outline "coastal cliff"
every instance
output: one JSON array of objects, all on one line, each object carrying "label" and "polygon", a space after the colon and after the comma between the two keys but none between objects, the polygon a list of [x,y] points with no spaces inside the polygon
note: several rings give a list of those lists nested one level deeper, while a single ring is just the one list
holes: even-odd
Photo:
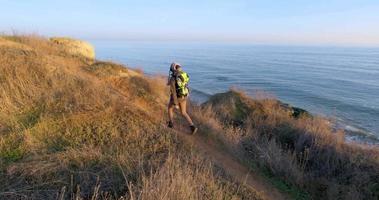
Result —
[{"label": "coastal cliff", "polygon": [[166,127],[166,107],[169,91],[165,84],[165,77],[149,76],[120,64],[95,60],[95,49],[87,42],[66,38],[45,38],[38,36],[0,36],[0,199],[206,199],[379,199],[379,149],[374,146],[345,142],[343,131],[333,129],[326,119],[311,115],[304,110],[283,103],[271,98],[252,98],[242,91],[234,90],[215,95],[202,105],[190,105],[190,114],[199,128],[199,132],[193,136],[188,135],[184,120],[178,117],[178,127],[173,130]]}]

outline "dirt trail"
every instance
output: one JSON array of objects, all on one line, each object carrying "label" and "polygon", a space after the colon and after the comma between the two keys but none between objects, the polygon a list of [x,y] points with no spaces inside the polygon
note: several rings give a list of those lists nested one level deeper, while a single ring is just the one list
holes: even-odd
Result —
[{"label": "dirt trail", "polygon": [[244,183],[248,186],[259,192],[264,199],[276,200],[285,199],[292,199],[287,195],[282,193],[263,177],[255,172],[250,170],[242,164],[233,156],[225,150],[220,148],[220,146],[202,136],[199,132],[193,136],[187,133],[182,133],[186,131],[177,132],[178,137],[182,138],[186,143],[190,145],[210,159],[213,162],[224,169],[227,173],[231,175],[237,182]]}]

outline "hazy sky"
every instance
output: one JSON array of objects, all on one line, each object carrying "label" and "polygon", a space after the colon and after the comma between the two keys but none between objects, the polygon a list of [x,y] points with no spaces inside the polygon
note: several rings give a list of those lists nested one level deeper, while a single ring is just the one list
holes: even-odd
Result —
[{"label": "hazy sky", "polygon": [[0,32],[8,32],[13,30],[23,33],[36,33],[49,36],[70,36],[85,39],[128,39],[151,40],[181,40],[245,42],[275,44],[311,44],[372,45],[379,46],[379,0],[190,0],[192,1],[146,0],[133,1],[125,0],[64,0],[60,1],[48,0],[0,0]]}]

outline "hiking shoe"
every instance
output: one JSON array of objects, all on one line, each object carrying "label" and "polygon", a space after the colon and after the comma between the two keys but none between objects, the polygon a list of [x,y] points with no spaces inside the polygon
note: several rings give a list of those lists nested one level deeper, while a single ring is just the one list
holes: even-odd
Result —
[{"label": "hiking shoe", "polygon": [[195,134],[197,132],[198,128],[193,125],[190,126],[191,132],[191,134]]},{"label": "hiking shoe", "polygon": [[173,128],[174,126],[172,121],[169,121],[167,127],[169,128]]}]

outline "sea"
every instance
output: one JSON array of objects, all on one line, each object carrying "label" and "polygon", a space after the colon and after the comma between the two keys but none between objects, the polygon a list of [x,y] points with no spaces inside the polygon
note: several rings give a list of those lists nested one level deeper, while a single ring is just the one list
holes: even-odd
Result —
[{"label": "sea", "polygon": [[232,87],[244,90],[250,95],[263,94],[273,97],[297,107],[303,108],[315,115],[326,117],[339,129],[344,129],[348,140],[374,144],[379,144],[379,48],[357,47],[307,46],[265,45],[218,43],[198,42],[163,42],[104,40],[95,40],[90,42],[95,46],[97,59],[113,61],[124,64],[131,68],[142,69],[147,75],[168,75],[170,64],[175,61],[181,64],[190,77],[191,98],[195,101],[200,103],[205,101],[213,94],[227,91]]}]

